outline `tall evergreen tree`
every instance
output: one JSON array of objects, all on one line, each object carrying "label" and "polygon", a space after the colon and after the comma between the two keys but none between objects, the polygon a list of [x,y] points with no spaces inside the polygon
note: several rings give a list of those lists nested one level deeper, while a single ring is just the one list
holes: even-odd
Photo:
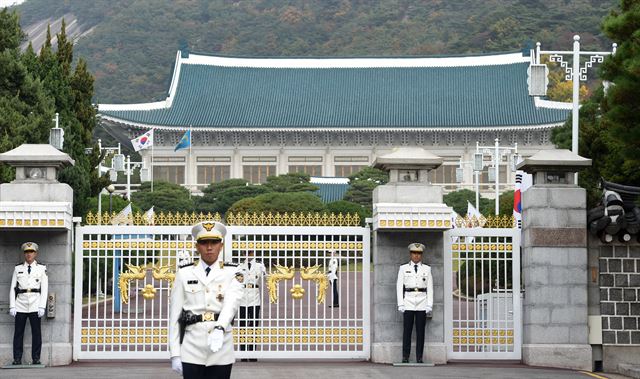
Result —
[{"label": "tall evergreen tree", "polygon": [[610,180],[631,185],[640,186],[640,104],[638,100],[640,96],[640,0],[620,0],[620,10],[612,12],[603,23],[603,31],[612,40],[618,42],[618,48],[615,54],[606,60],[602,66],[601,73],[603,79],[614,84],[608,88],[601,104],[602,108],[602,117],[601,121],[608,134],[607,145],[608,149],[606,157],[592,157],[596,159],[605,159],[606,164],[603,168],[603,175]]},{"label": "tall evergreen tree", "polygon": [[[29,69],[29,65],[24,60],[33,57],[21,56],[19,46],[25,35],[20,28],[18,14],[4,9],[0,11],[0,153],[13,149],[23,143],[42,143],[47,141],[48,133],[53,115],[53,102],[48,98],[41,82]],[[5,182],[13,179],[14,173],[10,168],[4,165],[0,165],[0,181]]]}]

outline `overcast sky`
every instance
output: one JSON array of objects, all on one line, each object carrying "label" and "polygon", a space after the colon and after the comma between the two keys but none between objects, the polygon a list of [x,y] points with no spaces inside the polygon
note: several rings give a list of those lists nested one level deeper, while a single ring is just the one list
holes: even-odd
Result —
[{"label": "overcast sky", "polygon": [[0,0],[0,7],[4,7],[9,6],[16,4],[19,4],[25,1],[26,0]]}]

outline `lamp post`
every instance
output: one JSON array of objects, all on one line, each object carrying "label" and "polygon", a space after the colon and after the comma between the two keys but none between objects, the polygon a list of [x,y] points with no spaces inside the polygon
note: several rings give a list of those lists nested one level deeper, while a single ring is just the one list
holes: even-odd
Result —
[{"label": "lamp post", "polygon": [[113,207],[112,201],[113,193],[115,190],[115,188],[113,184],[111,184],[107,186],[106,189],[109,194],[109,215],[113,214],[112,213],[112,205]]},{"label": "lamp post", "polygon": [[138,167],[143,168],[145,163],[141,162],[131,162],[130,157],[128,154],[126,158],[125,169],[125,173],[127,178],[126,195],[127,200],[130,200],[131,196],[131,175],[133,174],[133,170]]},{"label": "lamp post", "polygon": [[[549,55],[549,62],[559,63],[561,67],[565,70],[565,80],[572,81],[572,152],[577,155],[579,154],[579,95],[580,81],[586,81],[588,69],[592,67],[594,63],[602,63],[605,56],[615,54],[617,47],[617,43],[612,43],[612,52],[600,51],[586,51],[580,50],[580,39],[579,35],[574,35],[573,50],[565,51],[556,51],[552,50],[546,51],[541,50],[541,43],[537,41],[535,53],[532,57],[530,71],[531,75],[529,88],[531,96],[546,96],[546,82],[541,84],[542,80],[546,81],[546,76],[547,72],[546,65],[539,60],[542,55]],[[572,66],[569,68],[569,62],[565,61],[564,56],[572,55]],[[588,59],[581,68],[581,56],[586,56]],[[536,75],[533,74],[536,67],[541,68],[545,68]],[[577,184],[577,172],[575,175],[575,181]]]},{"label": "lamp post", "polygon": [[484,154],[489,154],[492,158],[493,166],[491,167],[493,170],[495,181],[495,215],[499,215],[499,172],[500,162],[502,161],[502,157],[511,155],[512,171],[515,171],[515,165],[518,161],[517,146],[516,142],[513,147],[500,147],[498,137],[495,140],[494,146],[479,146],[479,144],[476,140],[476,152],[474,158],[474,170],[477,172],[481,171],[484,166]]},{"label": "lamp post", "polygon": [[472,166],[474,173],[474,177],[475,199],[475,204],[476,210],[479,210],[479,172],[483,169],[476,170],[476,166],[474,161],[462,161],[462,157],[459,162],[459,166],[456,170],[456,181],[460,183],[464,182],[463,174],[464,170],[463,165],[468,165]]}]

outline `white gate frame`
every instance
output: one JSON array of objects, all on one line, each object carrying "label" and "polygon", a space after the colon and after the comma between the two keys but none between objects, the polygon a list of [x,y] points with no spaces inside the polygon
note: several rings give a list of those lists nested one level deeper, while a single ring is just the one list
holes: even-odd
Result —
[{"label": "white gate frame", "polygon": [[[362,236],[362,298],[357,302],[362,312],[362,342],[360,350],[326,351],[236,351],[236,358],[252,357],[280,359],[335,359],[366,360],[370,359],[371,339],[370,312],[370,229],[366,227],[336,226],[229,226],[224,249],[225,260],[230,261],[236,253],[232,247],[235,235],[269,234],[285,235],[289,232],[298,235],[337,235]],[[83,320],[83,263],[85,259],[83,248],[84,236],[89,234],[98,235],[185,235],[184,241],[190,241],[191,226],[147,226],[77,225],[75,229],[75,273],[73,337],[73,359],[123,359],[127,360],[146,359],[169,359],[168,348],[161,351],[81,351]],[[162,315],[168,318],[168,309]],[[99,240],[97,244],[107,241]]]},{"label": "white gate frame", "polygon": [[521,360],[522,356],[522,309],[521,296],[512,296],[513,322],[513,351],[496,351],[456,352],[453,348],[453,319],[454,315],[453,308],[453,257],[452,250],[453,238],[458,237],[512,237],[512,289],[521,289],[520,264],[520,253],[521,229],[515,228],[456,228],[448,230],[444,234],[444,311],[445,343],[447,351],[447,360],[456,359],[468,359]]}]

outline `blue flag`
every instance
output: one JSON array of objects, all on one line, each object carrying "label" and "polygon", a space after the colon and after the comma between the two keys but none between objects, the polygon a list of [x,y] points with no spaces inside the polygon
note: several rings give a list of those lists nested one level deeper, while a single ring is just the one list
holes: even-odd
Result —
[{"label": "blue flag", "polygon": [[185,132],[185,133],[177,144],[174,149],[174,152],[183,149],[189,148],[191,145],[191,130],[189,130]]}]

